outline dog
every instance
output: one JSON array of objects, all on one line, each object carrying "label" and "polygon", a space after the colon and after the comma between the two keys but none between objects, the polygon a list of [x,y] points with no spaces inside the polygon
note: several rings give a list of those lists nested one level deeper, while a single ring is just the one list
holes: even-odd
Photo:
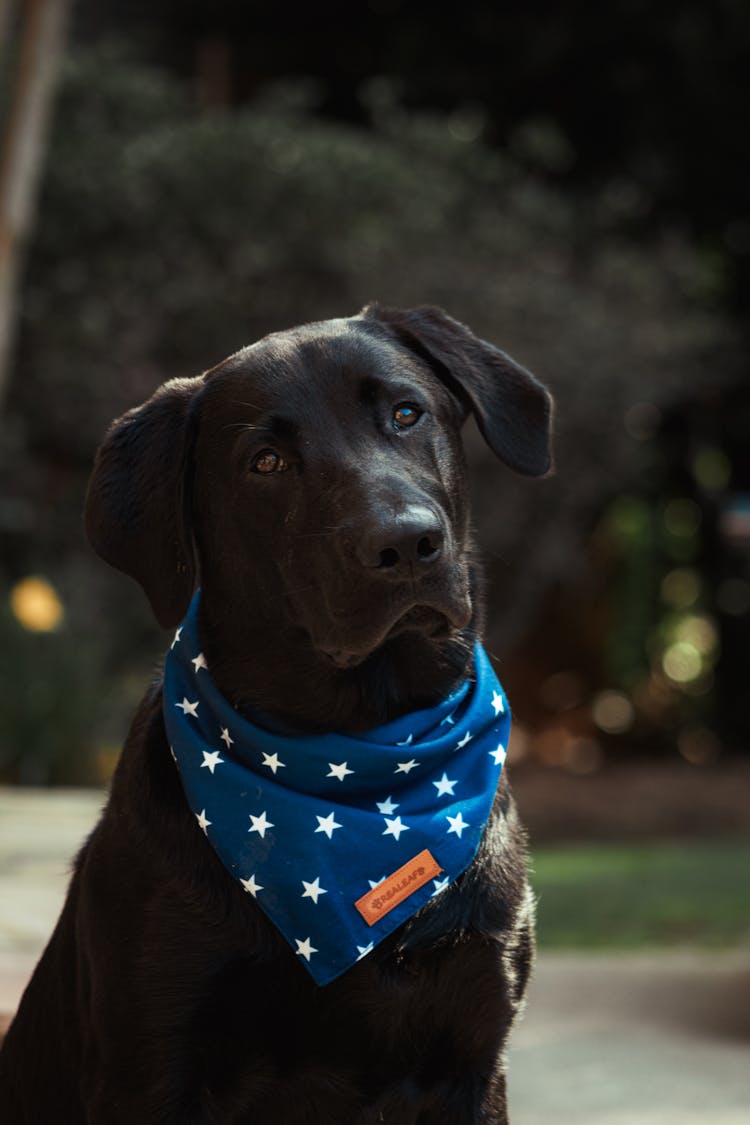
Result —
[{"label": "dog", "polygon": [[[402,310],[371,303],[358,314],[273,333],[195,378],[167,381],[147,402],[114,422],[99,449],[87,493],[85,519],[89,541],[102,558],[140,583],[161,626],[176,630],[200,587],[198,677],[209,674],[232,714],[249,716],[271,738],[356,738],[456,698],[457,686],[471,680],[483,623],[481,574],[471,536],[460,429],[470,412],[492,451],[517,473],[543,476],[550,468],[551,398],[540,383],[512,359],[434,306]],[[255,874],[240,883],[211,845],[211,810],[190,808],[165,728],[165,715],[191,720],[189,697],[165,710],[161,682],[147,691],[128,734],[102,818],[78,855],[61,918],[27,988],[0,1055],[0,1114],[5,1125],[234,1125],[267,1122],[276,1125],[499,1125],[507,1121],[504,1051],[532,965],[534,906],[527,879],[525,840],[504,772],[487,798],[489,814],[474,857],[457,877],[441,882],[414,913],[322,986],[309,973],[320,938],[301,931],[296,950],[264,911]],[[226,770],[232,741],[228,726],[199,777],[208,784]],[[411,894],[408,882],[425,878],[422,864],[375,898]],[[335,808],[310,841],[323,848],[339,815]],[[331,786],[350,781],[351,764],[332,762]],[[269,782],[284,777],[281,758],[266,754]],[[364,870],[366,848],[351,837],[352,866]],[[251,819],[256,844],[273,816]],[[306,910],[325,892],[308,881]],[[409,758],[409,737],[398,742],[397,758]],[[449,776],[432,783],[448,799]],[[448,732],[455,719],[446,711],[439,728]]]}]

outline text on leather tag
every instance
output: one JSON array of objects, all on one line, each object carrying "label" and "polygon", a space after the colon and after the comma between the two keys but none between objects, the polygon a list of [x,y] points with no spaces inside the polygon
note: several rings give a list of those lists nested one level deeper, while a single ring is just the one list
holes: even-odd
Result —
[{"label": "text on leather tag", "polygon": [[428,850],[425,849],[398,869],[356,901],[354,905],[368,925],[373,925],[412,894],[440,873],[442,869]]}]

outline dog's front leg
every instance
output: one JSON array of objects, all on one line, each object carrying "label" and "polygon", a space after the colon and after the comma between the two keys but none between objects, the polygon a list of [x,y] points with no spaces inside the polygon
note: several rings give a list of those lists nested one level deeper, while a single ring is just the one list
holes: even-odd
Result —
[{"label": "dog's front leg", "polygon": [[508,1125],[505,1072],[498,1071],[488,1084],[484,1078],[472,1075],[463,1080],[442,1083],[425,1090],[412,1080],[399,1083],[385,1091],[374,1104],[367,1108],[357,1117],[355,1125]]}]

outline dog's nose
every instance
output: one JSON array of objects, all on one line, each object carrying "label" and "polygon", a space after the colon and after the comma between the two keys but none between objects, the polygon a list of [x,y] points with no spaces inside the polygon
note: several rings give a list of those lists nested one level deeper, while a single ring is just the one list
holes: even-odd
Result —
[{"label": "dog's nose", "polygon": [[361,537],[357,547],[357,556],[364,567],[382,570],[387,577],[396,577],[414,565],[423,566],[436,562],[441,555],[445,538],[443,525],[436,513],[424,506],[414,505],[395,515],[383,516],[372,523]]}]

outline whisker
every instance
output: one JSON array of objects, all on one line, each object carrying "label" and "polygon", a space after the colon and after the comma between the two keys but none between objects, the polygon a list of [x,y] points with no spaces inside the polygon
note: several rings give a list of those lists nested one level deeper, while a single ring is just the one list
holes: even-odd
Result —
[{"label": "whisker", "polygon": [[320,589],[320,583],[314,583],[308,585],[284,591],[279,594],[271,596],[267,601],[272,601],[281,598],[285,598],[300,593],[315,589],[316,590]]},{"label": "whisker", "polygon": [[[262,428],[246,422],[237,422],[233,423],[228,423],[222,428],[241,428],[249,430],[256,430]],[[231,400],[231,405],[235,406],[244,407],[255,410],[261,410],[262,408],[256,404],[240,400]]]},{"label": "whisker", "polygon": [[303,533],[291,532],[290,534],[296,538],[303,538],[327,536],[332,535],[342,530],[346,530],[346,525],[342,525],[339,527],[333,527],[320,531]]},{"label": "whisker", "polygon": [[251,403],[240,400],[231,400],[231,404],[234,405],[243,406],[252,409],[260,410],[262,408],[256,404]]}]

